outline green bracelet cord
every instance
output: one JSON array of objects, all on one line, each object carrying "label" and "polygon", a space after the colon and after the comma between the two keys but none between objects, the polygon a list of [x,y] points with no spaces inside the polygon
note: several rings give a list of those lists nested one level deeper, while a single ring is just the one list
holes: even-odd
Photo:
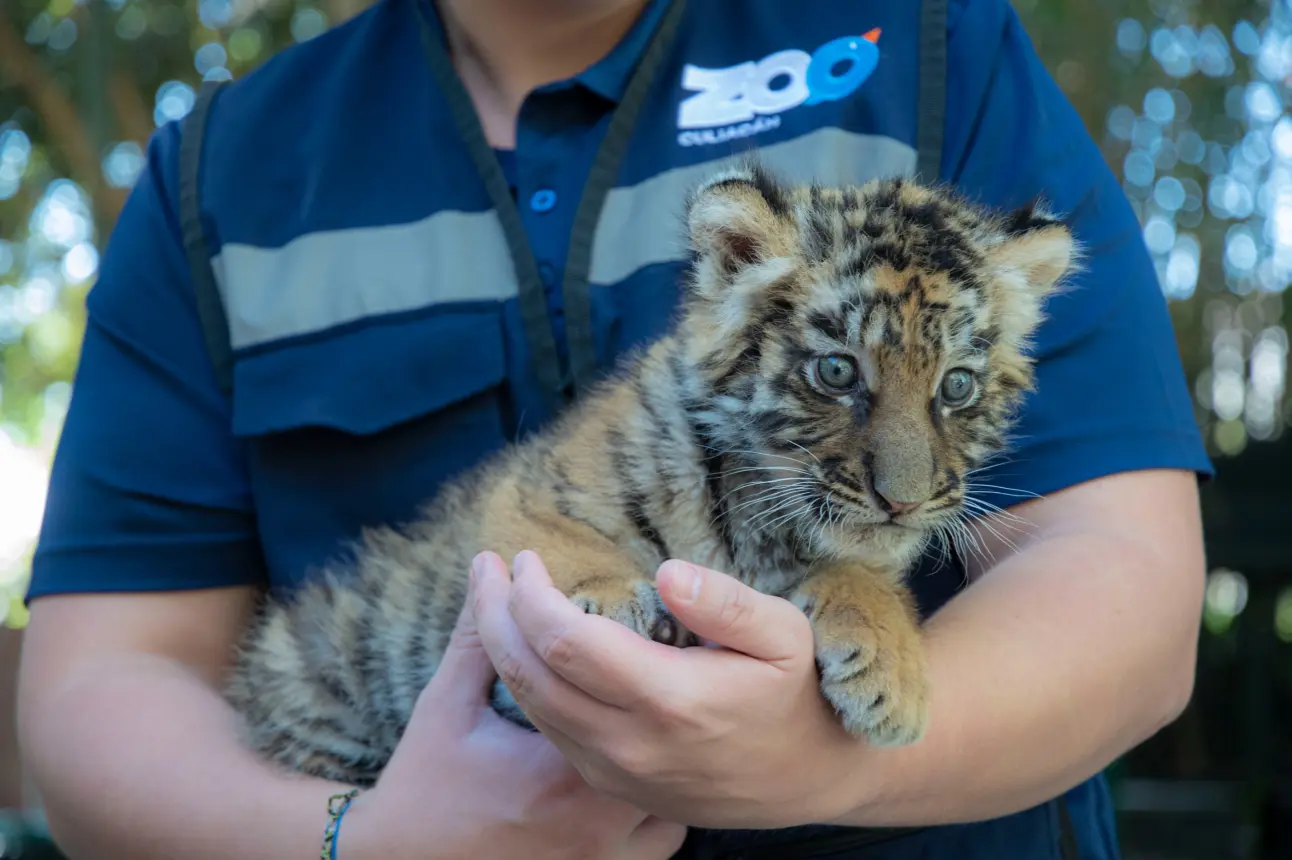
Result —
[{"label": "green bracelet cord", "polygon": [[336,860],[335,849],[341,818],[348,809],[356,796],[361,792],[356,788],[344,793],[333,795],[328,800],[328,806],[329,820],[325,828],[320,860]]}]

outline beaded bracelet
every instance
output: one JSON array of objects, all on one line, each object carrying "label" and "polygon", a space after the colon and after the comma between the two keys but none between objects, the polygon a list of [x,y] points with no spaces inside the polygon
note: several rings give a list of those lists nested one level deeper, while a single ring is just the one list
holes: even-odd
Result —
[{"label": "beaded bracelet", "polygon": [[328,806],[329,820],[325,828],[320,860],[336,860],[336,844],[342,818],[355,798],[361,791],[356,788],[344,793],[333,795],[328,800]]}]

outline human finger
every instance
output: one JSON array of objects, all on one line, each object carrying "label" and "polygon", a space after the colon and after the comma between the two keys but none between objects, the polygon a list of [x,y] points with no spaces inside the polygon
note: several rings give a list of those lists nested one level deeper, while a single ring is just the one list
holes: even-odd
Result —
[{"label": "human finger", "polygon": [[455,723],[460,730],[466,731],[473,724],[481,710],[487,705],[489,692],[496,676],[494,667],[480,637],[474,613],[475,572],[470,577],[466,597],[437,670],[423,694],[433,705],[437,718]]},{"label": "human finger", "polygon": [[476,571],[476,586],[473,609],[482,644],[499,676],[536,727],[535,717],[570,731],[580,731],[596,725],[601,712],[608,707],[557,674],[536,654],[518,628],[510,612],[511,583],[505,566],[495,553],[483,553],[476,558],[481,562]]},{"label": "human finger", "polygon": [[727,648],[772,663],[788,663],[810,658],[812,654],[812,631],[806,616],[789,601],[762,593],[725,574],[678,560],[670,560],[661,565],[656,576],[656,587],[668,608],[686,628],[703,638]]},{"label": "human finger", "polygon": [[663,820],[651,815],[639,825],[630,837],[622,860],[665,860],[675,855],[682,846],[687,836],[687,826]]},{"label": "human finger", "polygon": [[662,692],[661,683],[670,673],[670,662],[675,661],[682,650],[652,642],[619,622],[599,616],[585,614],[554,586],[542,561],[534,552],[522,552],[517,557],[514,570],[510,610],[518,628],[532,649],[551,670],[595,699],[617,708],[632,709],[639,701],[655,699]]}]

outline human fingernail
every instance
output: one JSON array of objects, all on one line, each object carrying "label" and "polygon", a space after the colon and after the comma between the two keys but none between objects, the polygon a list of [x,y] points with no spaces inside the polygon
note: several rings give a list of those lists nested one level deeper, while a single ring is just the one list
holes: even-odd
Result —
[{"label": "human fingernail", "polygon": [[677,563],[673,566],[674,592],[679,598],[688,602],[693,602],[698,598],[701,587],[701,578],[698,571],[689,564]]},{"label": "human fingernail", "polygon": [[486,553],[481,552],[473,558],[471,565],[471,583],[473,586],[477,585],[482,577],[487,573],[489,562]]}]

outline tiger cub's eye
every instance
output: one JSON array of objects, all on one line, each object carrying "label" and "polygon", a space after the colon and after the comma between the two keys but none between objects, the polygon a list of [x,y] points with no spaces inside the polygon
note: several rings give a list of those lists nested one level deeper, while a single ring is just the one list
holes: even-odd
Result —
[{"label": "tiger cub's eye", "polygon": [[952,407],[962,406],[970,400],[976,391],[976,380],[970,371],[962,368],[958,368],[950,371],[945,375],[941,383],[940,394],[942,400],[945,405]]},{"label": "tiger cub's eye", "polygon": [[840,355],[827,355],[816,360],[816,375],[823,387],[836,391],[846,391],[854,386],[858,378],[858,370],[856,362],[850,356]]}]

